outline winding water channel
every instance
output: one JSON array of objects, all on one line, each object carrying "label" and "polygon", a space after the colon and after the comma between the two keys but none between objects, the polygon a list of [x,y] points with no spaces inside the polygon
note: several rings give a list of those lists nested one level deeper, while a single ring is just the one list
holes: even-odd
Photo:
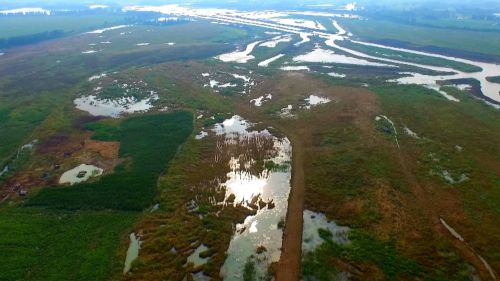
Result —
[{"label": "winding water channel", "polygon": [[[312,26],[309,24],[299,25],[295,23],[289,24],[281,18],[294,15],[303,16],[311,16],[331,18],[360,18],[354,14],[341,14],[317,12],[303,12],[297,11],[289,12],[261,11],[245,12],[227,9],[212,9],[185,7],[177,5],[167,5],[163,6],[134,6],[124,7],[125,11],[155,12],[172,15],[192,17],[228,24],[232,24],[254,26],[298,35],[302,38],[308,38],[315,36],[326,39],[325,44],[333,49],[342,51],[350,55],[354,58],[361,58],[393,64],[389,66],[405,65],[427,70],[438,71],[447,75],[427,75],[404,72],[400,74],[407,76],[392,82],[421,85],[439,91],[438,82],[446,80],[465,79],[474,79],[479,81],[484,100],[489,104],[500,108],[500,84],[487,81],[488,77],[500,76],[500,65],[491,63],[479,62],[466,59],[401,48],[396,48],[389,46],[364,42],[354,39],[354,35],[344,29],[337,21],[333,20],[333,26],[337,29],[337,33],[329,33],[322,28]],[[340,46],[335,42],[348,40],[354,43],[417,55],[439,58],[479,67],[481,71],[468,73],[447,67],[440,67],[371,55],[345,47]],[[453,101],[459,101],[448,96],[447,98]]]}]

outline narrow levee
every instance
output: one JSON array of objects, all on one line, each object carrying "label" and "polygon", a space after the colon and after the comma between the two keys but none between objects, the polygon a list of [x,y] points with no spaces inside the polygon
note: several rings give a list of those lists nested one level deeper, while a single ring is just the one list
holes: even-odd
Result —
[{"label": "narrow levee", "polygon": [[278,268],[276,274],[276,281],[292,281],[300,279],[301,259],[303,224],[303,215],[305,186],[303,162],[303,149],[301,144],[297,137],[293,136],[289,136],[293,148],[292,157],[292,172],[291,189],[289,198],[289,202],[285,226],[283,234],[282,252]]}]

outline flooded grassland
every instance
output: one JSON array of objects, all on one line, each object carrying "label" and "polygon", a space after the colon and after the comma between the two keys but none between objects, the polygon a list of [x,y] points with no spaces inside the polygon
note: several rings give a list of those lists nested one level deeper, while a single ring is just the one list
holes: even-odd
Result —
[{"label": "flooded grassland", "polygon": [[[141,235],[142,244],[138,259],[124,279],[156,278],[205,280],[209,278],[216,280],[241,280],[249,267],[254,269],[251,273],[261,277],[272,276],[272,265],[279,261],[281,244],[282,228],[285,219],[290,187],[290,166],[291,148],[290,143],[285,137],[276,137],[268,129],[259,129],[239,116],[235,115],[204,129],[208,134],[202,138],[193,138],[184,147],[172,166],[167,176],[160,181],[160,195],[158,199],[159,209],[147,214],[135,227]],[[166,250],[159,253],[158,246]]]}]

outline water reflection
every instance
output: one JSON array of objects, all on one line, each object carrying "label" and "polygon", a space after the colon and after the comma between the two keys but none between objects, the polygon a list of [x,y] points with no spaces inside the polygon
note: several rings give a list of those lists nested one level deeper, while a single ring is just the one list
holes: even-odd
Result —
[{"label": "water reflection", "polygon": [[242,280],[245,265],[250,259],[255,265],[256,273],[258,278],[266,278],[268,269],[272,262],[276,262],[280,259],[283,232],[277,225],[286,215],[290,186],[291,172],[290,168],[291,154],[291,145],[288,139],[275,137],[269,130],[252,130],[252,124],[238,116],[233,117],[215,125],[212,131],[218,138],[218,155],[215,160],[220,162],[224,160],[229,170],[226,179],[218,184],[225,192],[224,201],[217,204],[228,204],[239,205],[256,211],[245,218],[244,222],[235,226],[234,233],[227,251],[227,257],[221,271],[221,276],[226,280]]}]

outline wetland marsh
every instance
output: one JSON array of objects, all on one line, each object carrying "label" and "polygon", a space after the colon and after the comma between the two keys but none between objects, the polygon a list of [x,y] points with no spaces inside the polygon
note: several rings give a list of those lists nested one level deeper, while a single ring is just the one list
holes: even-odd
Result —
[{"label": "wetland marsh", "polygon": [[[500,39],[496,26],[499,22],[494,5],[481,10],[456,6],[457,11],[442,13],[437,2],[433,7],[401,9],[381,3],[280,3],[198,3],[190,5],[155,2],[130,5],[112,1],[106,5],[56,4],[32,8],[20,4],[0,6],[0,21],[14,26],[0,38],[0,246],[0,280],[394,280],[496,280],[499,271],[500,163],[500,94],[498,53],[492,46]],[[481,47],[456,42],[480,36]]]}]

